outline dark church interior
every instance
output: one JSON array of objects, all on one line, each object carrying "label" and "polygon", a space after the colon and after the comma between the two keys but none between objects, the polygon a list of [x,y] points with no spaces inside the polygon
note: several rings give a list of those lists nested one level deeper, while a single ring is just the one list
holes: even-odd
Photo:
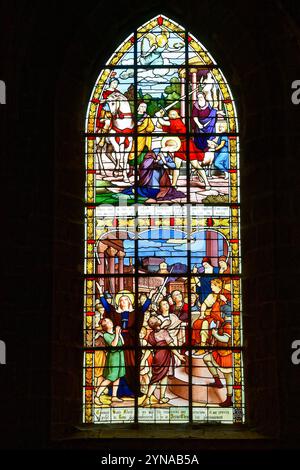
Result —
[{"label": "dark church interior", "polygon": [[[300,365],[292,361],[293,343],[300,339],[300,228],[299,215],[300,193],[300,104],[292,102],[293,82],[300,79],[300,3],[296,0],[254,1],[189,0],[107,2],[96,0],[72,1],[1,0],[0,5],[0,78],[6,85],[6,101],[0,107],[2,216],[1,229],[2,248],[0,340],[6,344],[6,364],[0,365],[0,448],[12,450],[95,450],[104,449],[136,451],[146,449],[200,451],[287,450],[300,448]],[[100,68],[130,32],[157,14],[163,14],[182,24],[205,44],[222,69],[235,96],[240,123],[241,151],[241,227],[243,271],[243,317],[246,423],[240,426],[133,426],[117,425],[104,428],[82,425],[82,323],[84,215],[84,127],[87,104]]]}]

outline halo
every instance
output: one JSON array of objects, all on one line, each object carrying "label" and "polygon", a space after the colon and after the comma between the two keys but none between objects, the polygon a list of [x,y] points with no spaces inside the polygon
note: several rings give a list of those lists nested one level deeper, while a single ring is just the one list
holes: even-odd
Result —
[{"label": "halo", "polygon": [[119,302],[121,297],[125,296],[128,297],[131,302],[132,306],[134,305],[134,294],[131,292],[127,290],[123,290],[123,291],[118,292],[118,294],[116,294],[115,301],[116,305],[119,306]]},{"label": "halo", "polygon": [[[180,148],[181,146],[181,142],[179,137],[175,136],[166,136],[165,138],[164,136],[161,142],[161,149],[171,146],[175,149],[171,150],[174,152],[177,152]],[[168,146],[167,144],[168,142]]]}]

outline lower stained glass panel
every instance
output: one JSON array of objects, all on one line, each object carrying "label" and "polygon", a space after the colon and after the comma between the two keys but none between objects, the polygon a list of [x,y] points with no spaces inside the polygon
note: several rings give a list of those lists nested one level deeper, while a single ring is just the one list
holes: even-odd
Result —
[{"label": "lower stained glass panel", "polygon": [[[206,350],[200,353],[193,351],[192,356],[192,367],[189,369],[189,356],[188,352],[183,353],[179,350],[158,348],[140,350],[141,361],[140,372],[140,396],[135,399],[128,388],[126,370],[124,366],[128,353],[135,357],[133,351],[129,352],[121,348],[117,351],[113,350],[99,351],[93,353],[86,353],[85,361],[91,360],[91,367],[85,367],[85,397],[84,417],[86,421],[102,424],[109,423],[123,423],[134,422],[136,414],[140,423],[188,423],[190,419],[190,398],[192,398],[192,418],[194,422],[212,422],[225,423],[242,422],[244,414],[242,376],[241,367],[239,363],[240,357],[235,360],[233,356],[242,354],[228,350],[226,357],[223,350]],[[155,342],[161,342],[161,338],[167,336],[162,329],[156,336]],[[220,357],[230,358],[231,364],[220,365]],[[150,343],[154,342],[150,334]]]},{"label": "lower stained glass panel", "polygon": [[[85,331],[85,346],[92,349],[85,351],[85,421],[97,423],[121,423],[138,421],[142,423],[186,423],[191,421],[228,423],[243,422],[244,410],[241,341],[242,327],[241,323],[239,279],[214,275],[207,286],[206,296],[201,302],[200,293],[194,290],[193,276],[150,275],[138,277],[138,291],[136,296],[135,276],[105,276],[87,280],[87,290],[86,305],[93,305],[93,311],[86,310]],[[203,283],[208,277],[200,277]],[[135,309],[136,299],[139,303]]]}]

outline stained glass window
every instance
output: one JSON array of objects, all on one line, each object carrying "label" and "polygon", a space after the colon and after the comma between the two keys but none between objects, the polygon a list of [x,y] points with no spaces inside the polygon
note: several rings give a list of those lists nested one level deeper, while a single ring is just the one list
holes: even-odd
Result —
[{"label": "stained glass window", "polygon": [[89,102],[86,124],[86,216],[85,262],[83,421],[89,423],[244,423],[244,402],[241,285],[238,122],[234,100],[223,73],[204,46],[182,26],[164,16],[158,16],[144,24],[127,38],[101,69]]}]

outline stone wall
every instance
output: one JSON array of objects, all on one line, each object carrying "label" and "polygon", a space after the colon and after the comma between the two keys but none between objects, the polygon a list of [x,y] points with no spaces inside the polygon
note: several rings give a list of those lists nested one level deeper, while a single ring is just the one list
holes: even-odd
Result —
[{"label": "stone wall", "polygon": [[[184,25],[203,43],[218,62],[230,85],[236,100],[241,127],[241,174],[244,326],[246,393],[249,425],[274,440],[274,446],[290,446],[299,439],[300,408],[298,402],[300,368],[291,364],[291,341],[300,338],[299,294],[300,290],[298,237],[299,233],[299,123],[300,108],[291,104],[291,82],[299,78],[300,55],[299,6],[297,2],[249,2],[245,5],[238,1],[183,1],[150,2],[150,6],[140,2],[124,2],[124,10],[104,8],[102,2],[87,0],[79,6],[71,2],[50,1],[46,8],[39,1],[13,2],[4,1],[1,13],[1,31],[5,41],[1,41],[1,79],[7,83],[7,106],[0,106],[3,192],[2,233],[3,260],[2,281],[4,296],[1,319],[1,339],[6,341],[8,366],[0,368],[2,394],[0,430],[4,437],[4,447],[50,447],[58,435],[71,432],[81,418],[81,369],[84,220],[84,118],[89,97],[101,66],[131,30],[161,12]],[[218,446],[212,438],[210,446]]]}]

